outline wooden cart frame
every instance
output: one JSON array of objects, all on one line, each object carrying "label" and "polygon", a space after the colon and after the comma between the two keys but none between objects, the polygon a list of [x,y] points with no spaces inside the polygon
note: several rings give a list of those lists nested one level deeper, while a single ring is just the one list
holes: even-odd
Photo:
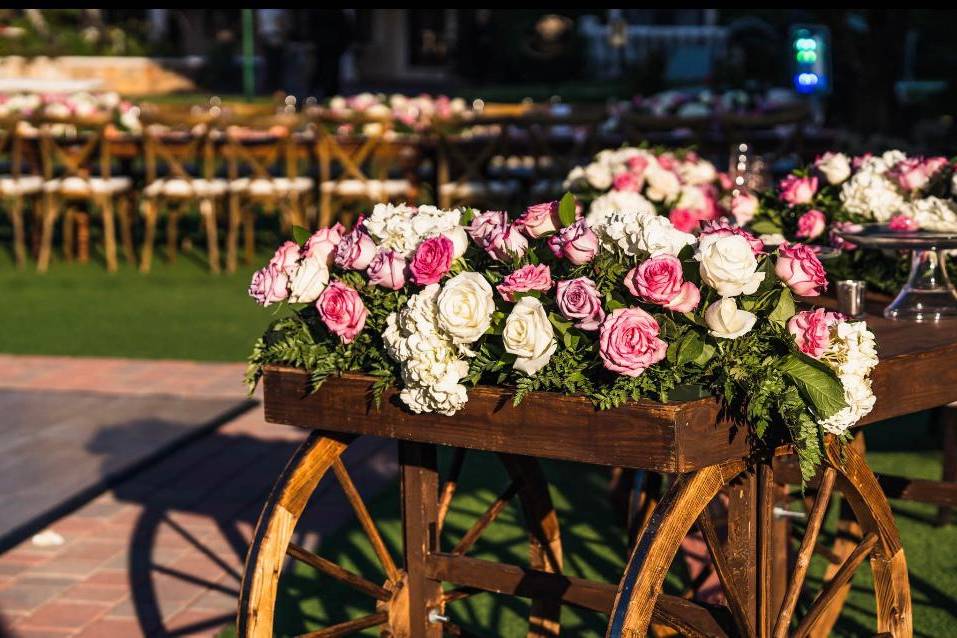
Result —
[{"label": "wooden cart frame", "polygon": [[[857,568],[868,560],[873,574],[877,635],[912,636],[911,604],[905,556],[887,500],[859,450],[830,442],[822,469],[808,488],[807,525],[794,561],[789,562],[783,520],[773,515],[782,498],[781,485],[800,481],[786,444],[764,452],[751,444],[747,427],[724,419],[717,401],[709,399],[675,403],[634,402],[613,411],[599,412],[584,398],[534,393],[514,408],[505,389],[480,387],[471,390],[469,403],[453,417],[410,414],[390,392],[377,411],[368,401],[372,378],[348,375],[329,380],[318,393],[308,394],[308,375],[299,369],[268,367],[264,378],[266,420],[315,430],[284,471],[264,509],[247,560],[238,619],[240,636],[271,636],[278,578],[288,555],[378,600],[374,614],[307,634],[316,637],[340,636],[379,625],[383,636],[469,635],[444,617],[444,604],[480,590],[531,598],[528,636],[558,636],[560,605],[567,604],[610,614],[606,636],[643,636],[660,625],[689,636],[825,636],[835,624]],[[616,585],[563,576],[559,524],[535,458],[551,458],[672,473],[674,480],[636,541],[622,578]],[[957,336],[953,325],[919,326],[874,320],[883,359],[872,377],[878,404],[863,424],[938,406],[957,399]],[[336,474],[389,577],[384,585],[373,583],[289,542],[311,492],[328,469]],[[367,434],[399,440],[405,551],[401,568],[391,558],[339,457],[354,437]],[[450,478],[441,483],[435,458],[438,445],[500,453],[513,482],[451,551],[440,548],[439,535],[455,486],[457,453]],[[695,525],[706,542],[725,596],[725,605],[706,605],[662,593],[663,581],[682,540]],[[519,495],[530,537],[528,567],[471,558],[465,553],[509,499]],[[840,546],[825,548],[816,540],[831,496],[840,493],[855,518]],[[795,613],[812,555],[824,554],[830,563],[823,586],[799,619]],[[720,539],[712,503],[719,496],[727,502],[726,539]]]}]

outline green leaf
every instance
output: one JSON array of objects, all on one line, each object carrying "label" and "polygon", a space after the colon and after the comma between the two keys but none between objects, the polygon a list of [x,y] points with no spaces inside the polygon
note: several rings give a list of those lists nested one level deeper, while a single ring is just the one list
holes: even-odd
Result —
[{"label": "green leaf", "polygon": [[677,363],[679,366],[696,360],[702,353],[704,349],[704,342],[700,334],[693,330],[688,332],[682,340],[681,340],[677,356]]},{"label": "green leaf", "polygon": [[833,372],[824,364],[802,354],[792,353],[782,359],[778,367],[785,374],[792,379],[804,398],[811,403],[819,417],[826,418],[831,416],[846,407],[842,384]]},{"label": "green leaf", "polygon": [[563,227],[573,225],[576,220],[576,203],[574,195],[571,193],[566,193],[562,198],[559,205],[559,219]]},{"label": "green leaf", "polygon": [[749,229],[756,234],[779,234],[783,232],[783,229],[772,221],[767,219],[760,219],[749,224]]},{"label": "green leaf", "polygon": [[572,322],[566,320],[555,312],[550,312],[548,316],[550,322],[560,334],[564,335],[572,326]]},{"label": "green leaf", "polygon": [[310,238],[311,234],[307,229],[300,226],[293,225],[292,230],[292,234],[294,239],[298,244],[303,245]]},{"label": "green leaf", "polygon": [[774,308],[768,317],[769,321],[777,324],[783,327],[786,323],[795,313],[796,307],[790,289],[784,287],[781,291],[776,304]]}]

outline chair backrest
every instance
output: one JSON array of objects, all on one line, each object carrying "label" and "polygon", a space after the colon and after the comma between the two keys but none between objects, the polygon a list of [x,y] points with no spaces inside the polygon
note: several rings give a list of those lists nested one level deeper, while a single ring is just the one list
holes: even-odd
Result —
[{"label": "chair backrest", "polygon": [[39,138],[44,178],[49,179],[56,177],[77,177],[85,179],[94,176],[109,178],[112,170],[111,146],[107,142],[107,130],[110,125],[109,116],[98,116],[85,118],[44,118],[39,121]]},{"label": "chair backrest", "polygon": [[286,178],[292,179],[298,176],[299,156],[299,149],[292,131],[280,125],[274,125],[267,128],[229,127],[220,135],[221,152],[226,161],[228,178],[234,180],[244,176],[256,179],[273,179],[275,168]]},{"label": "chair backrest", "polygon": [[144,128],[144,157],[146,184],[151,183],[163,176],[188,180],[195,177],[212,179],[215,168],[215,159],[214,150],[210,142],[208,131],[199,127],[188,130],[172,130],[154,125],[150,125]]},{"label": "chair backrest", "polygon": [[0,118],[0,157],[9,163],[8,173],[14,178],[20,177],[24,161],[24,140],[20,130],[21,120],[14,117]]}]

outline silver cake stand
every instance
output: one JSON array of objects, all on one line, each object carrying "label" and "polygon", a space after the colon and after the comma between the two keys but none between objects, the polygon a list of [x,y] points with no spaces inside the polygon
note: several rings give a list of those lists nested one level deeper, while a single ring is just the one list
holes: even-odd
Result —
[{"label": "silver cake stand", "polygon": [[908,280],[890,305],[886,307],[883,314],[887,318],[923,322],[957,317],[957,292],[948,277],[946,265],[946,250],[957,249],[957,232],[910,231],[906,232],[897,232],[889,230],[886,224],[865,224],[860,231],[837,231],[841,237],[864,248],[894,250],[910,250],[912,254],[911,267]]}]

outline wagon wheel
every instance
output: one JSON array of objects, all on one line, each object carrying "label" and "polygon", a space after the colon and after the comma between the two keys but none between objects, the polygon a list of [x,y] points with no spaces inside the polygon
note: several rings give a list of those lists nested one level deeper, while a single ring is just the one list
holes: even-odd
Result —
[{"label": "wagon wheel", "polygon": [[[247,558],[239,602],[238,636],[258,637],[272,636],[279,577],[288,556],[351,588],[357,596],[367,596],[370,602],[370,614],[307,633],[310,638],[328,638],[348,635],[378,626],[382,635],[397,638],[409,636],[409,590],[406,572],[393,558],[341,458],[354,436],[315,432],[301,445],[278,480],[261,514]],[[386,576],[385,583],[375,582],[292,542],[292,535],[310,497],[321,480],[330,470],[342,488]],[[529,532],[529,566],[540,571],[561,572],[562,552],[557,519],[542,472],[536,461],[532,458],[499,454],[510,480],[509,485],[468,530],[451,550],[451,554],[465,554],[514,497],[519,498]],[[554,601],[532,599],[529,615],[529,637],[558,636],[560,605]],[[449,476],[429,506],[437,512],[437,538],[454,497],[465,455],[464,450],[457,449],[452,460]],[[445,605],[478,592],[467,588],[454,588],[444,591],[434,607],[431,620],[443,623],[443,632],[453,635],[469,635],[466,631],[443,617]],[[407,521],[406,532],[414,536]]]},{"label": "wagon wheel", "polygon": [[[860,452],[848,445],[842,450],[835,442],[827,443],[827,457],[815,482],[817,489],[794,565],[786,574],[784,586],[775,591],[771,582],[782,569],[770,552],[775,543],[787,542],[787,531],[781,534],[774,518],[776,488],[771,464],[762,463],[753,471],[739,461],[713,466],[677,477],[635,546],[619,588],[606,636],[634,638],[647,635],[651,621],[672,627],[687,636],[819,636],[823,624],[831,623],[856,570],[868,559],[872,570],[876,605],[876,635],[910,637],[912,633],[911,603],[905,558],[887,500]],[[696,523],[706,541],[727,602],[722,605],[706,605],[686,601],[670,610],[663,608],[664,597],[659,598],[665,577],[683,538]],[[817,540],[829,499],[836,491],[849,505],[862,533],[849,555],[809,600],[809,605],[798,615],[798,599],[804,591],[811,555],[821,548]],[[712,501],[724,488],[730,499],[727,539],[722,539],[712,511]]]}]

